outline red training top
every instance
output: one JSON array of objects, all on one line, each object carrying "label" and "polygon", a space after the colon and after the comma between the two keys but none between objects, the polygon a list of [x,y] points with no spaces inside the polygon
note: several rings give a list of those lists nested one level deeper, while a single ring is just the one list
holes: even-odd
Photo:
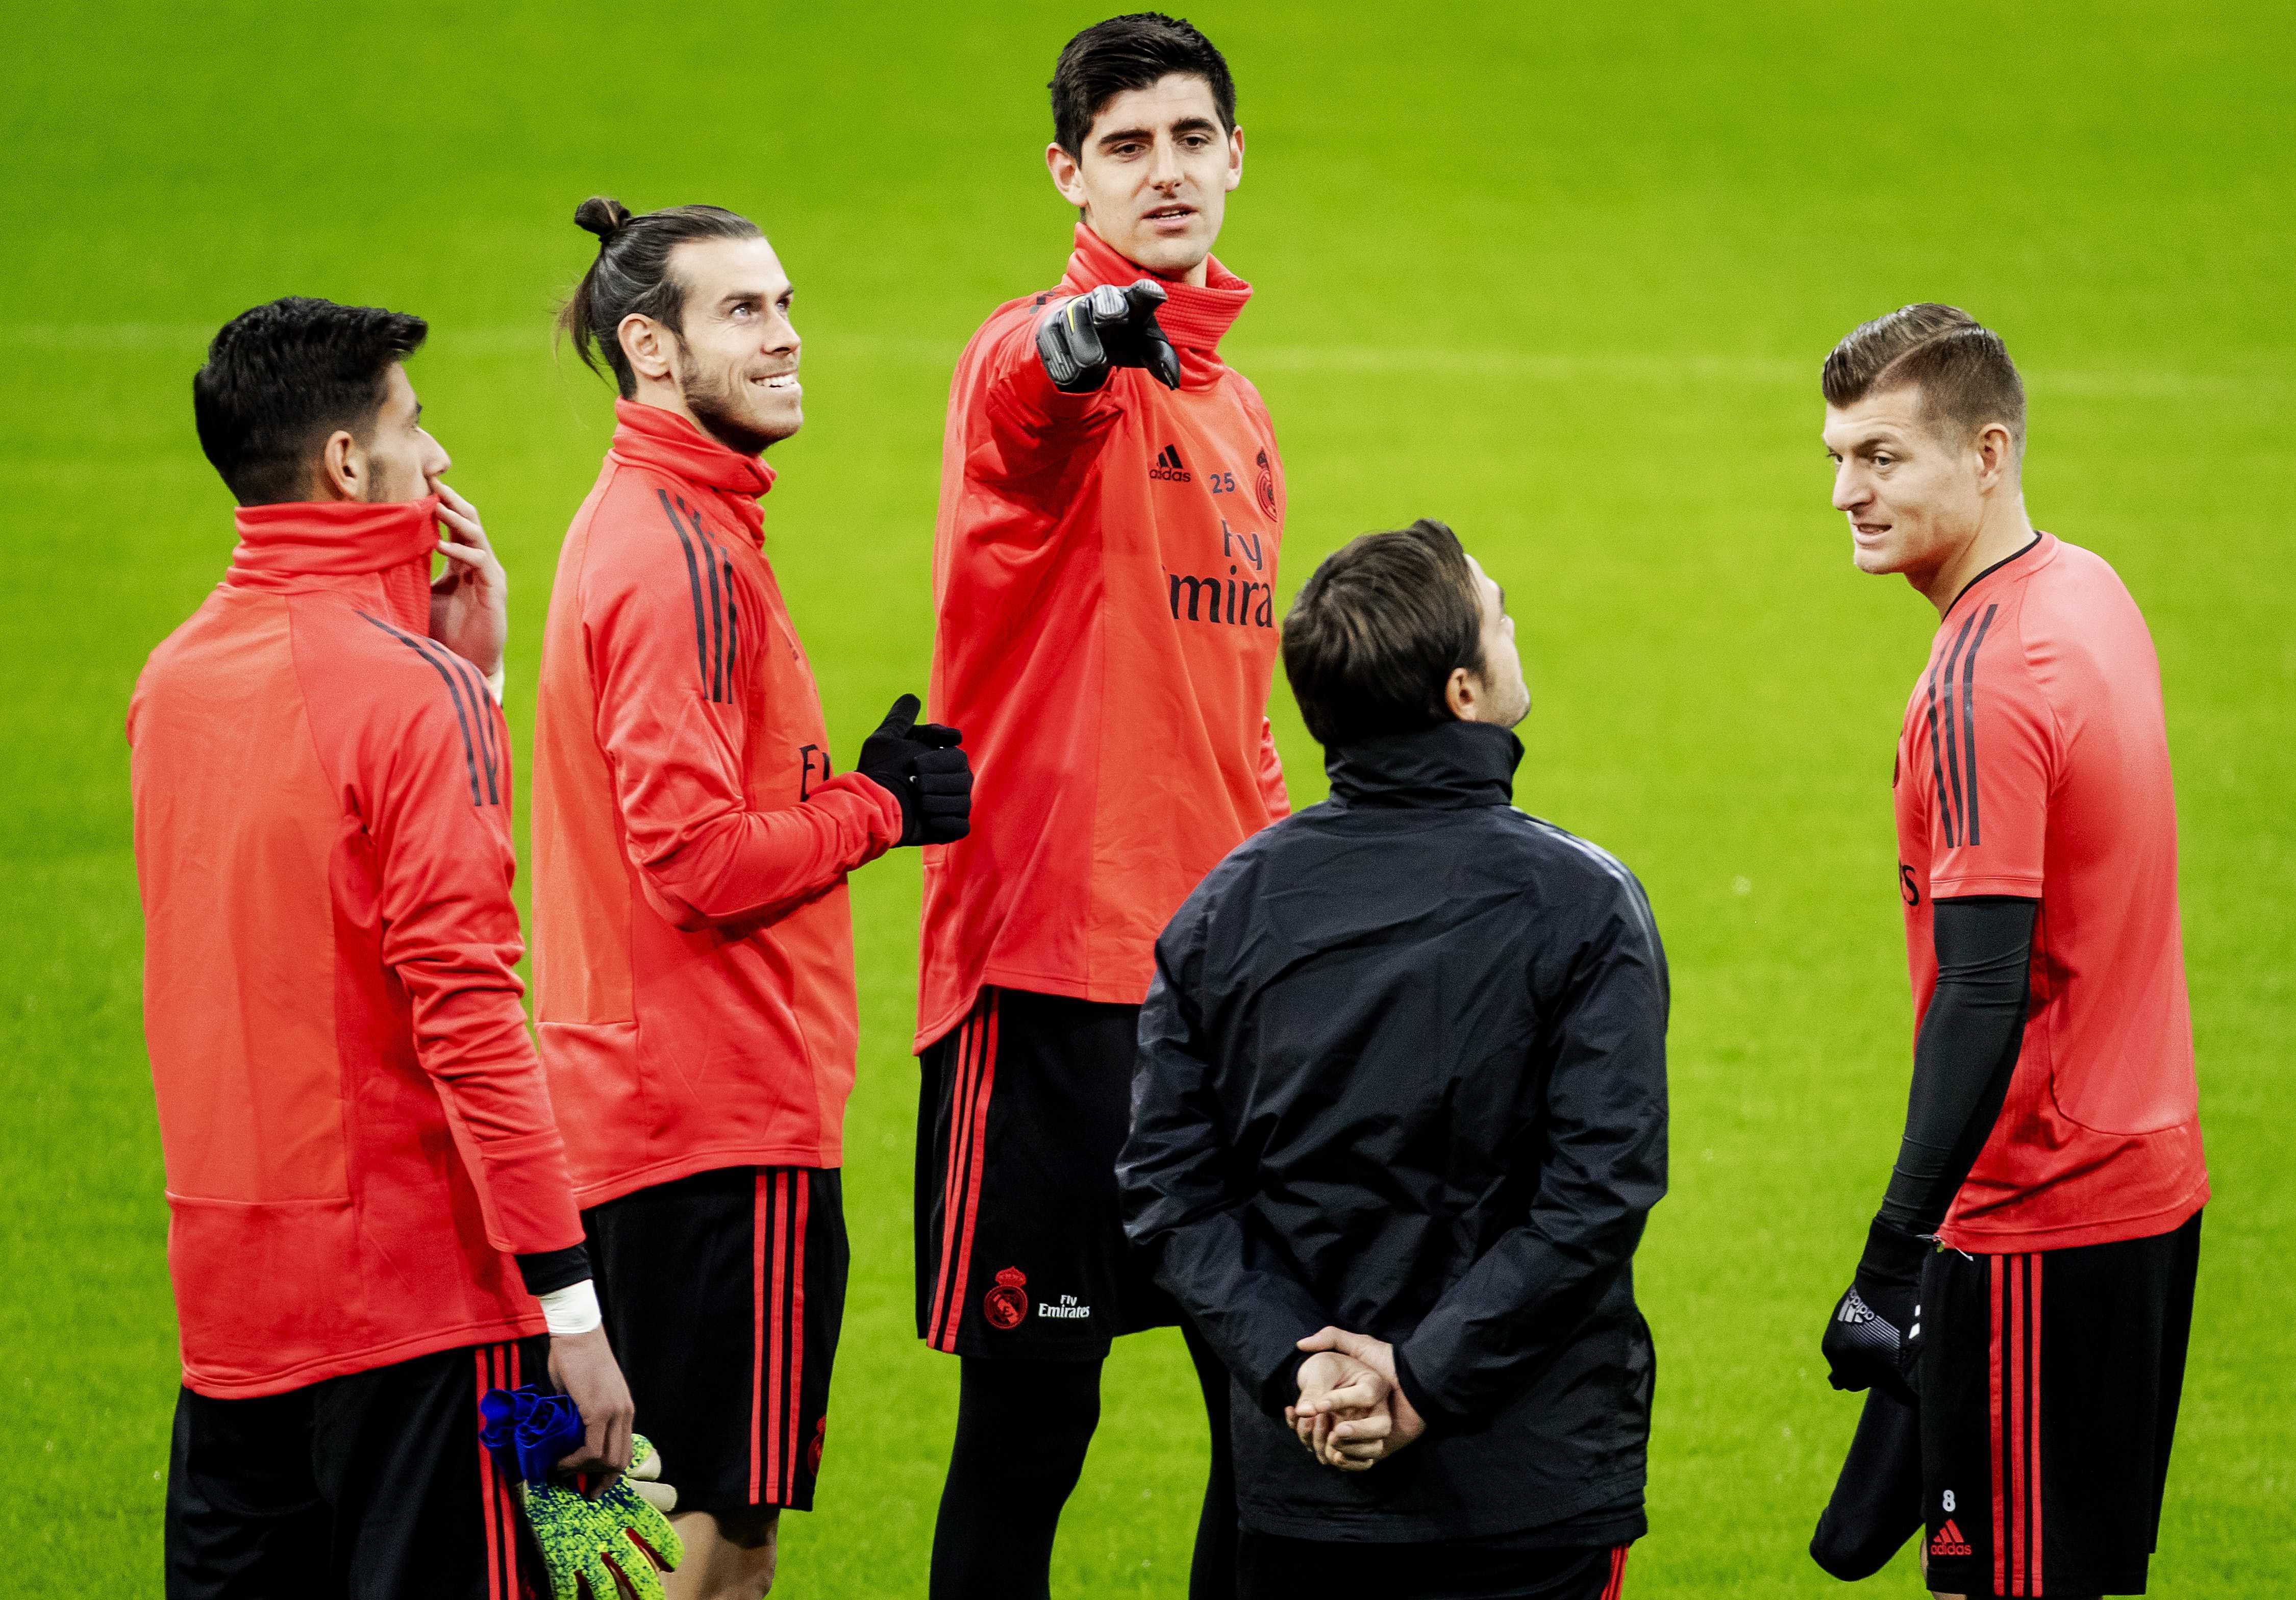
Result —
[{"label": "red training top", "polygon": [[169,1254],[186,1387],[222,1399],[266,1395],[456,1347],[543,1332],[544,1321],[509,1255],[566,1249],[582,1240],[558,1131],[521,1009],[508,743],[502,718],[475,669],[426,636],[437,503],[286,504],[242,509],[230,572],[198,611],[151,654],[127,712],[136,856],[146,932],[144,1012],[170,1204]]},{"label": "red training top", "polygon": [[1916,1033],[1936,986],[1932,898],[2004,895],[2037,900],[2029,1019],[2005,1106],[1940,1229],[1945,1243],[1972,1252],[2009,1254],[2151,1236],[2178,1227],[2207,1201],[2177,890],[2177,832],[2158,660],[2142,614],[2113,570],[2098,556],[2046,534],[1974,579],[1947,611],[1906,713],[1896,759],[1895,804]]},{"label": "red training top", "polygon": [[1251,295],[1250,286],[1212,260],[1205,287],[1162,279],[1169,299],[1157,315],[1182,364],[1177,392],[1139,369],[1118,368],[1097,393],[1067,396],[1053,389],[1035,353],[1035,325],[1047,299],[1152,276],[1079,224],[1066,275],[1056,290],[1007,302],[989,316],[963,353],[951,386],[933,569],[938,624],[932,678],[932,718],[962,729],[977,778],[968,838],[925,850],[918,1051],[959,1022],[983,984],[1135,1005],[1147,991],[1155,937],[1203,874],[1237,843],[1289,810],[1265,710],[1278,639],[1274,598],[1284,487],[1270,421],[1253,385],[1219,360],[1218,344]]},{"label": "red training top", "polygon": [[865,776],[832,774],[825,724],[811,670],[763,550],[761,497],[775,476],[758,458],[726,449],[673,412],[620,400],[611,448],[563,544],[547,620],[537,700],[534,856],[537,1030],[580,1199],[585,1207],[702,1170],[747,1165],[837,1166],[856,1054],[857,1015],[847,874],[898,841],[903,822],[897,797]]}]

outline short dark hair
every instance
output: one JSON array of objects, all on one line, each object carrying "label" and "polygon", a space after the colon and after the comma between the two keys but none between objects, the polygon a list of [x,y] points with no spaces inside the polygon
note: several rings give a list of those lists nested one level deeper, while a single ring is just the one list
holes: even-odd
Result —
[{"label": "short dark hair", "polygon": [[1150,86],[1170,73],[1195,75],[1206,78],[1224,128],[1232,133],[1235,125],[1235,88],[1225,58],[1203,34],[1185,20],[1153,12],[1117,16],[1090,27],[1070,39],[1062,52],[1049,86],[1056,143],[1072,157],[1081,158],[1083,144],[1101,110],[1119,93]]},{"label": "short dark hair", "polygon": [[644,315],[680,332],[686,285],[668,267],[676,247],[687,242],[719,238],[742,239],[763,236],[756,223],[731,210],[710,205],[683,205],[635,216],[618,201],[601,195],[584,201],[574,214],[575,224],[599,238],[599,253],[559,314],[558,329],[573,339],[582,361],[603,376],[608,368],[623,398],[636,396],[636,375],[619,341],[619,324],[631,314]]},{"label": "short dark hair", "polygon": [[1284,669],[1308,729],[1321,743],[1332,746],[1435,726],[1454,719],[1445,690],[1455,669],[1484,672],[1481,602],[1466,554],[1453,531],[1443,522],[1423,518],[1406,529],[1361,535],[1324,560],[1311,575],[1286,614],[1281,640]]},{"label": "short dark hair", "polygon": [[205,363],[193,379],[195,425],[202,450],[240,505],[251,505],[308,499],[313,489],[313,457],[323,439],[339,429],[364,436],[382,404],[390,368],[414,354],[427,336],[427,323],[420,316],[370,307],[348,307],[314,297],[289,297],[251,308],[226,323],[211,340]]},{"label": "short dark hair", "polygon": [[1821,374],[1821,390],[1828,405],[1841,408],[1871,395],[1909,385],[1918,390],[1924,419],[1948,423],[1968,439],[1988,423],[2000,423],[2009,430],[2014,448],[2021,455],[2025,438],[2026,404],[2022,381],[2001,338],[1959,308],[1919,302],[1864,324],[1844,337],[1826,358]]}]

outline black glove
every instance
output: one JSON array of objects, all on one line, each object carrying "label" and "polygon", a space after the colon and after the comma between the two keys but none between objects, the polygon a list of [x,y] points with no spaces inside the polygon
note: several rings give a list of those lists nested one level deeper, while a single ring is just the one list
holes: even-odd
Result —
[{"label": "black glove", "polygon": [[893,793],[900,804],[904,821],[901,846],[951,842],[968,834],[972,777],[958,730],[937,725],[914,723],[921,703],[914,694],[905,694],[895,702],[883,723],[865,741],[855,769]]},{"label": "black glove", "polygon": [[1859,1391],[1876,1385],[1908,1401],[1915,1398],[1912,1378],[1918,1351],[1920,1273],[1930,1243],[1875,1218],[1852,1284],[1835,1304],[1821,1343],[1834,1389]]},{"label": "black glove", "polygon": [[1115,366],[1144,368],[1168,389],[1177,389],[1180,382],[1180,361],[1154,315],[1168,297],[1162,285],[1144,278],[1125,288],[1105,283],[1081,296],[1054,301],[1037,322],[1037,344],[1039,357],[1053,385],[1065,394],[1098,391]]}]

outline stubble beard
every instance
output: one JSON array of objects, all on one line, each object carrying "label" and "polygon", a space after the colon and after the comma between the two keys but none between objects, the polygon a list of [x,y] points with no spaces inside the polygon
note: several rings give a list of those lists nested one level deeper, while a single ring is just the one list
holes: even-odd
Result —
[{"label": "stubble beard", "polygon": [[682,385],[681,395],[688,409],[704,430],[724,445],[740,454],[755,456],[795,431],[760,430],[749,409],[744,393],[745,381],[723,370],[690,378]]}]

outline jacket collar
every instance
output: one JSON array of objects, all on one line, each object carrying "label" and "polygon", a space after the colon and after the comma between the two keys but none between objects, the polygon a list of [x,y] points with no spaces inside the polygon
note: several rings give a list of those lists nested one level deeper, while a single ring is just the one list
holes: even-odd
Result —
[{"label": "jacket collar", "polygon": [[285,503],[239,507],[234,517],[239,539],[225,582],[235,587],[289,590],[343,586],[343,580],[379,579],[384,604],[401,625],[427,631],[430,559],[439,541],[436,496],[411,502],[376,504],[339,501]]},{"label": "jacket collar", "polygon": [[1216,257],[1209,259],[1207,284],[1200,287],[1160,275],[1126,258],[1083,222],[1078,223],[1062,287],[1069,293],[1080,293],[1104,283],[1126,286],[1144,277],[1155,278],[1168,292],[1167,304],[1157,313],[1159,324],[1182,357],[1184,373],[1192,366],[1218,365],[1218,346],[1251,297],[1251,286],[1221,265]]},{"label": "jacket collar", "polygon": [[617,425],[609,455],[632,465],[661,472],[702,489],[715,490],[717,498],[746,528],[753,538],[762,538],[763,512],[757,501],[771,488],[777,474],[758,457],[742,455],[723,445],[674,412],[626,399],[616,399]]},{"label": "jacket collar", "polygon": [[1512,731],[1488,724],[1453,721],[1431,728],[1325,749],[1332,800],[1342,808],[1465,808],[1511,804],[1513,778],[1524,751]]}]

